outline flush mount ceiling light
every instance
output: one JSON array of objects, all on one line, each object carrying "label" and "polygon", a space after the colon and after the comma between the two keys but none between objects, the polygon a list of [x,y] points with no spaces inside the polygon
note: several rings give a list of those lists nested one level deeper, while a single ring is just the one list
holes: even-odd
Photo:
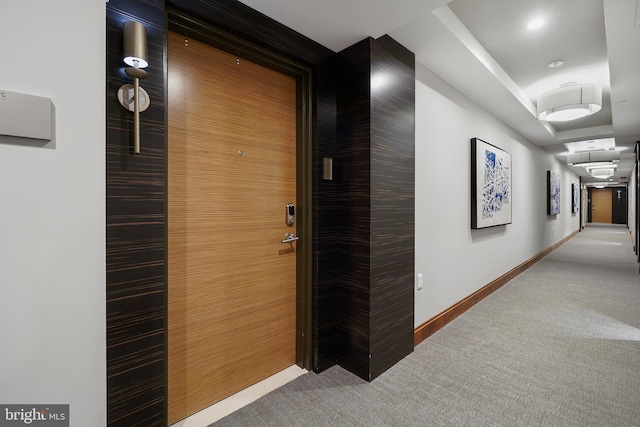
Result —
[{"label": "flush mount ceiling light", "polygon": [[588,167],[584,167],[590,175],[595,178],[609,178],[613,176],[617,167],[616,163],[611,165],[595,165]]},{"label": "flush mount ceiling light", "polygon": [[608,150],[618,151],[615,144],[615,138],[600,138],[602,139],[588,140],[570,142],[564,143],[564,145],[570,153],[577,153],[597,151]]},{"label": "flush mount ceiling light", "polygon": [[616,150],[601,150],[597,151],[592,151],[567,154],[567,165],[586,167],[599,164],[612,164],[620,161],[620,152]]},{"label": "flush mount ceiling light", "polygon": [[595,178],[604,178],[604,179],[612,177],[614,174],[614,169],[610,168],[608,169],[594,169],[590,171],[590,175]]},{"label": "flush mount ceiling light", "polygon": [[537,114],[539,120],[548,121],[568,121],[588,116],[601,110],[602,102],[602,86],[591,84],[569,84],[556,89],[552,90],[543,94],[538,98],[537,105]]},{"label": "flush mount ceiling light", "polygon": [[585,167],[586,170],[590,172],[594,170],[601,169],[617,169],[618,164],[593,164]]}]

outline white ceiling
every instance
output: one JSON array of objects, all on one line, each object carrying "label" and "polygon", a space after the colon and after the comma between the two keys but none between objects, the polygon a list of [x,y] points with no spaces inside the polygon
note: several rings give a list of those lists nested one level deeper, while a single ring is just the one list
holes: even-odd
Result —
[{"label": "white ceiling", "polygon": [[[633,167],[635,141],[640,140],[640,26],[635,26],[640,0],[333,0],[241,0],[247,5],[333,50],[339,51],[369,36],[377,38],[387,33],[416,54],[416,60],[520,133],[533,143],[554,154],[564,161],[567,148],[564,143],[613,138],[616,149],[623,150],[615,177],[629,177]],[[535,116],[535,104],[539,94],[568,82],[601,84],[603,88],[603,109],[590,117],[560,124],[541,123]],[[527,24],[536,17],[545,19],[545,25],[535,30],[528,30]],[[564,60],[564,66],[550,69],[547,64],[555,60]],[[595,181],[581,167],[575,171],[585,177],[585,181]],[[576,147],[597,145],[582,143]]]}]

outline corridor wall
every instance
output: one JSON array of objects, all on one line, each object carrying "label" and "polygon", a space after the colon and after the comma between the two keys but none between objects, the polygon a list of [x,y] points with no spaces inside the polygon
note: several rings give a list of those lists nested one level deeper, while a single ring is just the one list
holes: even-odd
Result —
[{"label": "corridor wall", "polygon": [[[422,324],[575,231],[579,229],[579,213],[571,213],[571,183],[579,184],[579,177],[552,155],[534,145],[456,90],[435,74],[421,65],[416,66],[416,198],[415,272],[423,274],[423,288],[415,293],[415,326]],[[470,140],[476,136],[512,154],[512,224],[471,231],[470,222],[470,152]],[[561,213],[554,216],[547,216],[546,170],[553,170],[561,175]]]},{"label": "corridor wall", "polygon": [[3,0],[0,4],[0,57],[4,60],[0,72],[0,89],[50,98],[54,107],[54,136],[52,142],[7,141],[0,137],[0,319],[0,403],[25,405],[44,404],[68,404],[72,426],[102,426],[106,424],[105,297],[105,88],[105,2],[80,0]]}]

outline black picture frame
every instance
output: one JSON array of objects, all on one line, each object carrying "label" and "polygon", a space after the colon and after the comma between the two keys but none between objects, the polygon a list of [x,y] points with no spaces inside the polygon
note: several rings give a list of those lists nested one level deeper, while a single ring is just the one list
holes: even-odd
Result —
[{"label": "black picture frame", "polygon": [[498,147],[478,138],[472,138],[471,143],[471,229],[479,229],[511,224],[512,220],[512,158],[510,154]]},{"label": "black picture frame", "polygon": [[572,204],[572,213],[577,213],[579,210],[579,189],[578,184],[574,183],[571,184]]}]

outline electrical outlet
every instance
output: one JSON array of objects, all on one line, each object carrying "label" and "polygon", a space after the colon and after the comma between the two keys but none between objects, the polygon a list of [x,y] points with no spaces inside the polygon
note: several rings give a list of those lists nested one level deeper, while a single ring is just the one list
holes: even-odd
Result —
[{"label": "electrical outlet", "polygon": [[417,275],[416,282],[416,286],[417,290],[421,290],[423,286],[423,275],[424,274],[420,273],[418,274]]}]

